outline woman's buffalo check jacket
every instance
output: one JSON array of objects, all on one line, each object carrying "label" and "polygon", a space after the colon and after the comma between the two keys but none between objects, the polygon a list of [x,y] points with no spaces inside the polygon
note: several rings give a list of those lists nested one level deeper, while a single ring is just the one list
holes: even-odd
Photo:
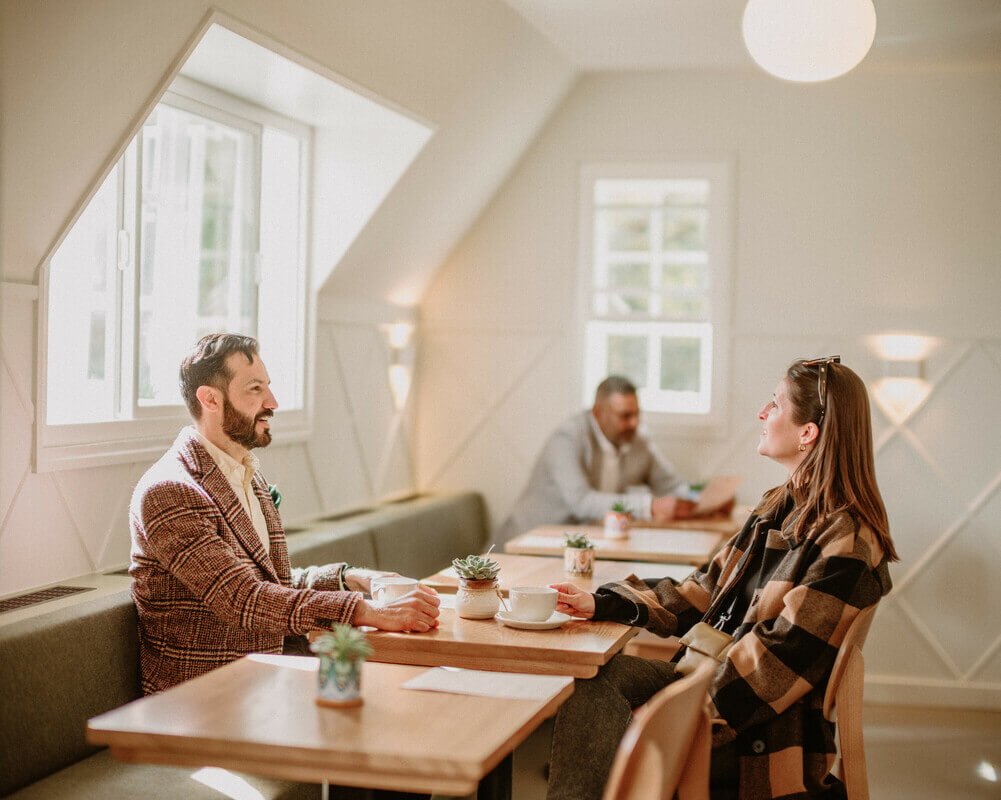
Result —
[{"label": "woman's buffalo check jacket", "polygon": [[[736,640],[716,674],[709,692],[714,706],[714,747],[735,747],[739,762],[741,798],[797,800],[824,795],[836,753],[832,725],[823,718],[822,706],[828,678],[847,629],[861,610],[876,603],[892,586],[882,548],[871,530],[848,513],[838,513],[796,541],[790,532],[798,514],[794,511],[779,530],[772,527],[769,519],[752,516],[738,534],[707,564],[680,583],[671,579],[642,581],[634,576],[598,589],[598,605],[610,593],[629,601],[637,616],[629,621],[663,636],[682,634],[699,621],[715,622],[723,606],[730,604],[727,590],[749,579],[737,566],[754,539],[763,540],[770,567],[734,635]],[[622,606],[620,599],[610,605]]]}]

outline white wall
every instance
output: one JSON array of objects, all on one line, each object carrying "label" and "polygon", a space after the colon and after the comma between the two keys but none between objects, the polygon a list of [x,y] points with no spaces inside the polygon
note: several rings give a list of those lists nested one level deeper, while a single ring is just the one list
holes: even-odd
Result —
[{"label": "white wall", "polygon": [[418,405],[418,470],[421,487],[484,489],[495,524],[508,512],[547,433],[579,405],[582,356],[576,349],[578,171],[583,162],[733,159],[736,185],[733,316],[727,429],[721,437],[662,436],[661,445],[692,480],[735,469],[748,477],[740,500],[750,502],[782,478],[781,470],[753,454],[760,426],[755,415],[792,358],[839,352],[868,382],[880,377],[882,366],[868,336],[900,329],[937,338],[926,368],[932,394],[910,419],[898,427],[875,409],[878,474],[903,562],[892,569],[897,589],[879,613],[866,653],[874,699],[1001,705],[1001,492],[1001,426],[997,421],[1001,391],[1001,225],[1001,82],[998,71],[860,71],[815,87],[786,84],[757,73],[596,74],[583,78],[437,275],[421,304],[424,332]]},{"label": "white wall", "polygon": [[[503,3],[487,0],[367,0],[364,4],[306,0],[292,4],[261,0],[89,0],[84,4],[49,0],[11,0],[0,5],[0,497],[0,596],[128,562],[127,504],[132,488],[149,463],[35,474],[30,466],[34,415],[37,283],[41,261],[128,134],[210,9],[215,7],[318,65],[436,125],[435,148],[427,147],[410,168],[419,175],[436,174],[435,164],[460,164],[442,179],[406,180],[411,203],[384,202],[361,235],[348,275],[350,290],[334,290],[318,303],[313,381],[316,391],[313,435],[308,442],[283,445],[277,428],[275,444],[261,454],[266,475],[282,487],[285,522],[350,508],[413,489],[415,482],[412,424],[393,405],[387,379],[388,345],[379,325],[415,313],[386,303],[396,285],[407,285],[416,299],[437,264],[492,193],[519,152],[573,80],[574,71],[558,52]],[[313,274],[327,274],[334,267],[321,235],[314,238],[318,260]],[[431,229],[425,230],[432,190],[449,200],[438,205]],[[399,256],[417,250],[425,256],[419,261]],[[337,225],[325,215],[315,226]],[[352,313],[342,314],[345,293]],[[505,118],[515,120],[506,135]]]}]

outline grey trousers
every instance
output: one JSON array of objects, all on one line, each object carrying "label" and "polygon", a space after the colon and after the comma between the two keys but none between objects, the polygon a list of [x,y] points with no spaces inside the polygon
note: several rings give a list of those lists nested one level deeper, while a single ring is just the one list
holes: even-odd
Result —
[{"label": "grey trousers", "polygon": [[[600,800],[619,744],[632,717],[632,711],[679,677],[671,663],[654,659],[646,659],[619,654],[602,667],[594,678],[576,680],[574,694],[561,706],[555,718],[547,795],[547,800]],[[737,768],[735,755],[714,751],[712,761],[711,792],[714,799],[736,797]]]},{"label": "grey trousers", "polygon": [[594,678],[576,680],[573,694],[560,708],[555,717],[547,794],[547,800],[600,800],[619,743],[632,717],[632,711],[678,677],[672,663],[618,654],[602,667]]}]

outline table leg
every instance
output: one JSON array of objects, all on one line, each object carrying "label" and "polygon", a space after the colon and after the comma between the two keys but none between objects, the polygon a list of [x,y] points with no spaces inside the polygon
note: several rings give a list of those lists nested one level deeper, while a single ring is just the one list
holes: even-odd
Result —
[{"label": "table leg", "polygon": [[512,800],[513,768],[513,753],[509,753],[503,760],[480,781],[476,796],[477,800]]}]

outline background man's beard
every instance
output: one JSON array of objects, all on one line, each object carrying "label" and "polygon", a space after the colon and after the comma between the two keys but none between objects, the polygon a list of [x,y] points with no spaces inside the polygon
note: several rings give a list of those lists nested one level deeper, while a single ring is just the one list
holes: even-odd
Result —
[{"label": "background man's beard", "polygon": [[272,440],[270,429],[266,429],[259,434],[256,430],[256,424],[259,419],[269,419],[274,413],[266,410],[255,417],[246,416],[233,407],[225,397],[223,403],[224,416],[223,421],[223,432],[236,443],[248,449],[268,446]]}]

